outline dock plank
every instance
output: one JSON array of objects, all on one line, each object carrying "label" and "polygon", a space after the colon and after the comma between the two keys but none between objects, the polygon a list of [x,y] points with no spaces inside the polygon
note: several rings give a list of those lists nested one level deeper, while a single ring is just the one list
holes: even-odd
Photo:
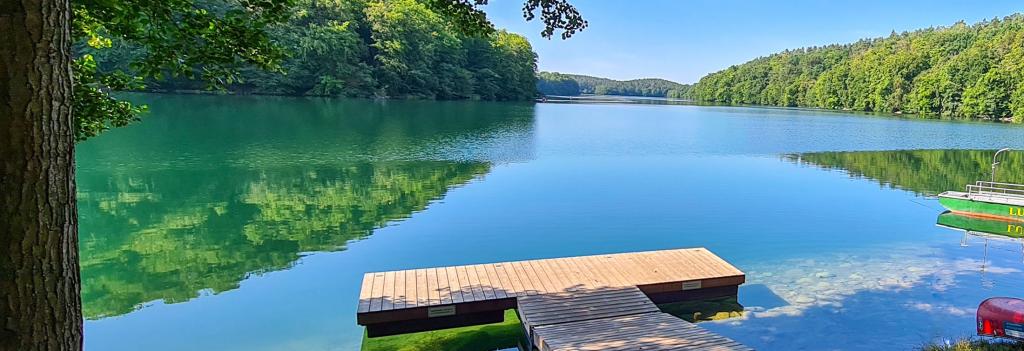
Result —
[{"label": "dock plank", "polygon": [[436,268],[430,268],[426,270],[427,289],[429,301],[428,302],[428,306],[440,305],[440,295],[438,287],[437,270]]},{"label": "dock plank", "polygon": [[406,275],[407,271],[397,271],[395,277],[394,290],[395,302],[393,308],[396,309],[404,309],[407,304],[406,287],[405,289]]},{"label": "dock plank", "polygon": [[491,283],[483,266],[484,265],[473,265],[472,267],[476,272],[485,299],[494,299],[496,298],[493,285]]},{"label": "dock plank", "polygon": [[534,295],[540,293],[540,289],[537,287],[541,285],[531,270],[524,266],[523,262],[511,262],[510,264],[523,284],[526,295]]},{"label": "dock plank", "polygon": [[512,268],[510,264],[506,263],[500,263],[495,265],[495,267],[498,273],[507,280],[507,283],[510,288],[510,297],[517,297],[524,294],[524,291],[521,283],[519,282],[518,277],[514,270]]},{"label": "dock plank", "polygon": [[543,269],[542,270],[536,260],[522,261],[523,267],[527,269],[527,274],[533,277],[539,285],[537,287],[538,293],[546,293],[555,292],[554,284],[553,286],[548,279],[547,274]]},{"label": "dock plank", "polygon": [[459,280],[457,271],[455,267],[445,267],[446,274],[448,278],[450,294],[453,303],[460,303],[464,302],[461,290],[462,286]]},{"label": "dock plank", "polygon": [[406,278],[405,289],[406,302],[405,307],[409,308],[418,306],[417,295],[416,279],[416,275],[415,270],[407,270],[405,278]]},{"label": "dock plank", "polygon": [[486,264],[481,266],[482,267],[489,283],[491,285],[495,298],[507,298],[508,296],[505,288],[502,284],[500,279],[497,275],[494,268],[494,264]]},{"label": "dock plank", "polygon": [[426,269],[416,269],[417,293],[417,305],[421,307],[425,306],[429,306],[429,287],[427,282],[427,278]]},{"label": "dock plank", "polygon": [[476,270],[472,265],[462,267],[466,270],[470,282],[473,294],[475,301],[481,301],[486,300],[480,280]]},{"label": "dock plank", "polygon": [[440,304],[453,304],[453,299],[451,289],[450,281],[447,274],[447,267],[436,268],[437,277],[438,281],[438,291]]},{"label": "dock plank", "polygon": [[372,294],[370,307],[370,311],[379,311],[381,310],[384,287],[384,277],[385,273],[379,272],[374,274],[374,284],[372,290]]},{"label": "dock plank", "polygon": [[374,274],[368,273],[364,274],[362,284],[361,284],[359,301],[358,310],[359,313],[364,313],[370,311],[370,301],[372,297],[373,280]]},{"label": "dock plank", "polygon": [[532,328],[543,325],[562,323],[569,321],[576,321],[659,311],[656,305],[652,302],[636,287],[582,290],[574,292],[529,296],[518,299],[518,307],[520,314],[528,328]]},{"label": "dock plank", "polygon": [[574,257],[563,259],[566,265],[575,276],[580,280],[587,289],[596,289],[602,287],[603,283],[603,279],[598,271],[591,270],[586,268],[581,261]]},{"label": "dock plank", "polygon": [[545,259],[541,260],[536,260],[537,266],[542,271],[550,284],[550,289],[547,293],[556,293],[564,291],[566,288],[566,283],[562,280],[562,276],[556,273],[552,267],[549,259]]},{"label": "dock plank", "polygon": [[397,272],[393,271],[390,271],[385,273],[384,283],[382,295],[382,301],[381,310],[390,310],[394,308],[394,303],[395,279]]},{"label": "dock plank", "polygon": [[664,313],[654,312],[611,318],[595,319],[583,321],[535,327],[536,338],[542,344],[540,349],[546,351],[591,350],[678,350],[682,351],[695,350],[750,351],[753,350],[730,339],[711,333],[704,329]]},{"label": "dock plank", "polygon": [[461,287],[460,288],[464,302],[472,302],[478,300],[474,294],[473,282],[468,273],[465,266],[456,266],[455,269],[457,273]]}]

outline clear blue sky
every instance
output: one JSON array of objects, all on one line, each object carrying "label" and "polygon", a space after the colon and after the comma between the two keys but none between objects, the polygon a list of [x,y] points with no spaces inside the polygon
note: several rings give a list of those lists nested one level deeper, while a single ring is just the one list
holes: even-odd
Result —
[{"label": "clear blue sky", "polygon": [[694,82],[704,75],[745,61],[789,48],[851,42],[861,38],[887,36],[890,32],[949,25],[961,20],[971,23],[1024,11],[1024,0],[998,0],[959,1],[941,0],[921,1],[887,0],[850,1],[802,0],[757,1],[721,0],[570,0],[589,22],[590,27],[568,40],[544,39],[538,34],[542,27],[540,21],[525,22],[521,15],[522,0],[493,0],[484,8],[497,26],[527,36],[538,54],[540,70],[587,74],[618,79],[658,77],[685,83]]}]

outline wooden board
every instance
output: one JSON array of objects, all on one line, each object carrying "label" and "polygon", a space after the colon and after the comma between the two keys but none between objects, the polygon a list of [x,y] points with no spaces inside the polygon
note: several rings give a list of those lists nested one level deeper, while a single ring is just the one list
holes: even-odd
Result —
[{"label": "wooden board", "polygon": [[517,307],[521,320],[528,329],[538,326],[601,318],[616,317],[641,313],[660,312],[657,306],[652,302],[637,287],[591,289],[568,293],[547,294],[530,296],[519,298]]},{"label": "wooden board", "polygon": [[508,262],[432,268],[403,271],[367,273],[362,282],[357,314],[390,312],[399,313],[404,310],[435,306],[514,298],[541,294],[568,293],[581,290],[635,286],[648,293],[648,289],[675,290],[687,281],[693,286],[708,287],[735,285],[743,283],[745,276],[742,272],[704,248],[680,249]]},{"label": "wooden board", "polygon": [[534,342],[542,351],[639,350],[694,350],[717,351],[747,351],[751,349],[725,337],[714,334],[704,329],[665,313],[655,312],[609,318],[593,319],[584,321],[538,326],[534,328]]}]

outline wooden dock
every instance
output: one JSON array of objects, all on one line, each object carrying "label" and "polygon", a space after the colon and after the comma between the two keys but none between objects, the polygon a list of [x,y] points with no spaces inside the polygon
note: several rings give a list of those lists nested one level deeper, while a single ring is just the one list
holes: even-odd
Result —
[{"label": "wooden dock", "polygon": [[[691,300],[735,296],[739,285],[745,281],[745,274],[704,248],[680,249],[559,258],[370,273],[364,274],[357,315],[358,323],[367,327],[367,334],[372,337],[503,321],[504,310],[516,308],[533,343],[541,350],[574,350],[605,349],[617,344],[631,350],[630,345],[644,346],[641,349],[662,349],[683,350],[707,347],[712,344],[722,350],[743,349],[739,344],[661,312],[655,304]],[[601,327],[636,330],[639,334],[600,333],[572,334],[573,328],[596,328]]]}]

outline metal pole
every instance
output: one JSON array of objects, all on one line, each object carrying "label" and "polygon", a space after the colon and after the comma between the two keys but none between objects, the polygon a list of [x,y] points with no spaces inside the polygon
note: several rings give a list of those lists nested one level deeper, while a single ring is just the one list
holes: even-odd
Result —
[{"label": "metal pole", "polygon": [[1004,148],[999,150],[995,153],[993,157],[992,168],[991,181],[994,183],[996,180],[996,168],[999,163],[998,161],[997,163],[997,157],[998,157],[1000,153],[1012,150],[1009,148]]}]

